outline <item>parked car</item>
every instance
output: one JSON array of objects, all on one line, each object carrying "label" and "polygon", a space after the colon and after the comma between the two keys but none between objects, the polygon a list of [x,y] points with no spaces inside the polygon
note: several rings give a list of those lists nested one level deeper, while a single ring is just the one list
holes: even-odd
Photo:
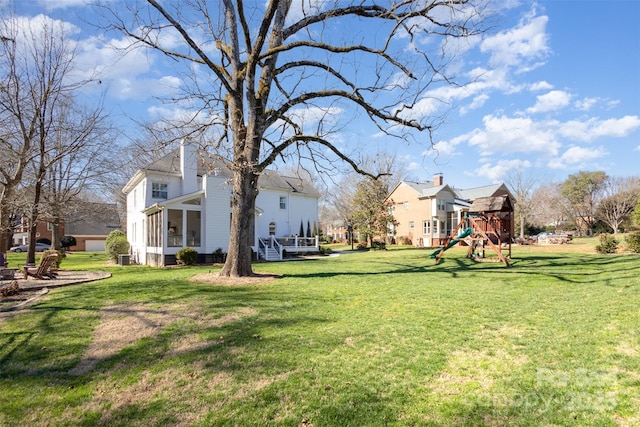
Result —
[{"label": "parked car", "polygon": [[[42,243],[36,243],[35,246],[35,251],[38,252],[42,252],[51,249],[51,245]],[[28,251],[28,245],[18,245],[20,246],[15,246],[9,249],[9,251],[19,253]]]}]

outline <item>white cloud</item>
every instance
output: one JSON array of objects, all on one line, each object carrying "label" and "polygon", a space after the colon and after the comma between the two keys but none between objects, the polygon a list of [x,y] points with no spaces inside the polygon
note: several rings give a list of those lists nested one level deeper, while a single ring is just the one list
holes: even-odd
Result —
[{"label": "white cloud", "polygon": [[475,97],[472,101],[468,106],[463,106],[460,110],[460,114],[463,115],[467,113],[468,111],[477,109],[482,107],[490,97],[486,94],[484,93]]},{"label": "white cloud", "polygon": [[561,109],[569,105],[572,96],[566,92],[558,90],[554,90],[542,95],[537,96],[537,100],[535,105],[527,109],[527,112],[533,113],[537,113],[553,111]]},{"label": "white cloud", "polygon": [[589,142],[599,138],[608,137],[621,138],[629,135],[636,130],[640,128],[640,117],[636,116],[623,116],[625,117],[602,120],[595,118],[591,118],[583,121],[577,120],[573,120],[562,123],[554,121],[548,123],[557,128],[558,135],[575,141]]},{"label": "white cloud", "polygon": [[568,149],[557,159],[552,160],[547,164],[552,168],[565,168],[569,166],[583,166],[587,164],[591,161],[600,159],[608,154],[607,150],[602,147],[589,147],[573,146]]},{"label": "white cloud", "polygon": [[494,182],[498,182],[503,181],[505,176],[512,170],[528,168],[531,167],[531,163],[527,160],[514,159],[510,160],[500,160],[494,166],[489,163],[484,163],[474,171],[474,176],[484,177]]},{"label": "white cloud", "polygon": [[575,108],[579,110],[585,111],[589,111],[593,106],[597,104],[600,100],[599,98],[584,98],[580,100],[577,100],[574,104]]},{"label": "white cloud", "polygon": [[57,9],[62,8],[66,8],[80,6],[87,6],[94,3],[90,0],[38,0],[38,3],[43,7],[49,10]]},{"label": "white cloud", "polygon": [[549,90],[553,89],[553,85],[545,81],[539,81],[541,82],[536,82],[530,85],[529,88],[530,91],[534,92],[536,91]]},{"label": "white cloud", "polygon": [[515,27],[497,34],[484,40],[481,44],[481,51],[490,53],[490,65],[497,67],[514,67],[518,73],[527,71],[542,65],[542,61],[549,54],[548,39],[546,32],[547,16],[534,16],[536,11],[532,11]]},{"label": "white cloud", "polygon": [[468,141],[471,135],[472,134],[464,134],[451,139],[450,141],[443,140],[439,141],[429,148],[422,153],[423,156],[431,156],[435,157],[444,156],[453,156],[459,154],[457,150],[457,146],[462,143]]},{"label": "white cloud", "polygon": [[593,133],[596,138],[603,137],[623,137],[627,136],[632,132],[639,128],[640,128],[640,117],[627,115],[619,119],[608,119],[597,123],[593,130]]},{"label": "white cloud", "polygon": [[555,133],[527,117],[512,118],[503,116],[498,117],[490,115],[483,118],[484,129],[477,129],[473,131],[468,141],[471,146],[478,146],[481,155],[490,155],[496,153],[530,153],[537,152],[547,156],[555,156],[560,146]]}]

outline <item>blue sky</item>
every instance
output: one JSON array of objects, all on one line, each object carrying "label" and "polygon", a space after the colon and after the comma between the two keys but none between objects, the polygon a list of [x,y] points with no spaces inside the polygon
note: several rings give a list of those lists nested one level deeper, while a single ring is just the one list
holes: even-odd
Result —
[{"label": "blue sky", "polygon": [[[390,151],[403,161],[411,178],[418,180],[431,179],[434,173],[443,173],[446,182],[459,187],[473,187],[503,180],[513,170],[519,168],[533,173],[541,181],[559,181],[580,170],[603,170],[611,176],[640,176],[640,0],[577,1],[561,0],[526,2],[499,0],[500,5],[509,4],[496,19],[497,26],[482,40],[474,41],[456,63],[460,75],[465,77],[478,76],[472,85],[462,88],[439,88],[432,94],[445,101],[446,111],[439,106],[438,114],[446,114],[446,120],[434,134],[434,150],[423,144],[393,146],[369,126],[355,124],[341,137],[345,141],[358,139],[369,141],[371,149]],[[181,107],[161,103],[153,97],[175,92],[182,82],[170,66],[172,62],[158,54],[134,52],[123,58],[106,44],[124,46],[127,42],[118,34],[102,34],[82,21],[94,18],[83,0],[28,0],[16,2],[16,14],[31,19],[41,14],[70,23],[79,47],[79,61],[82,72],[100,71],[102,85],[93,89],[93,94],[104,91],[106,101],[120,127],[134,129],[130,118],[147,121],[182,113]]]}]

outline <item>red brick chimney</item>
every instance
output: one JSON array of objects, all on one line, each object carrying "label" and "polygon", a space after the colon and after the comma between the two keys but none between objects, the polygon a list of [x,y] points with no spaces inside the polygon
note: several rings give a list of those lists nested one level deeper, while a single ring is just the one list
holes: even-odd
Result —
[{"label": "red brick chimney", "polygon": [[443,175],[442,173],[438,173],[434,175],[434,180],[433,178],[434,183],[434,187],[440,186],[443,185]]}]

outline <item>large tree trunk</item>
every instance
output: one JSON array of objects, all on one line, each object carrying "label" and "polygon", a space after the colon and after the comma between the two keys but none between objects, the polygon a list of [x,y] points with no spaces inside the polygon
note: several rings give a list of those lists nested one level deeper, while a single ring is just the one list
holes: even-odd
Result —
[{"label": "large tree trunk", "polygon": [[2,203],[0,206],[0,252],[5,253],[10,248],[11,244],[9,240],[10,230],[11,225],[10,216],[10,211],[8,203]]},{"label": "large tree trunk", "polygon": [[253,275],[252,264],[252,246],[254,242],[255,203],[258,192],[258,176],[247,168],[234,169],[232,204],[232,210],[229,249],[225,263],[218,275],[230,277],[245,277]]}]

